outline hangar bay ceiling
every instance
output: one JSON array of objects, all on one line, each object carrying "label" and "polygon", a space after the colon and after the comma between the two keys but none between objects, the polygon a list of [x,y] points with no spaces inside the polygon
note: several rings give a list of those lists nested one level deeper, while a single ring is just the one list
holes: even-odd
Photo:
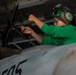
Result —
[{"label": "hangar bay ceiling", "polygon": [[29,23],[27,19],[28,19],[28,15],[31,14],[33,14],[38,17],[38,18],[46,23],[48,23],[48,24],[53,22],[52,17],[51,19],[52,9],[56,4],[62,3],[61,4],[66,6],[70,8],[74,13],[76,16],[76,0],[0,0],[0,41],[1,39],[0,43],[1,41],[0,45],[4,47],[9,46],[7,47],[22,49],[33,46],[39,45],[35,40],[34,38],[29,35],[25,35],[22,33],[21,32],[19,27],[23,25],[29,25],[39,34],[43,35],[43,34],[37,27],[34,23]]}]

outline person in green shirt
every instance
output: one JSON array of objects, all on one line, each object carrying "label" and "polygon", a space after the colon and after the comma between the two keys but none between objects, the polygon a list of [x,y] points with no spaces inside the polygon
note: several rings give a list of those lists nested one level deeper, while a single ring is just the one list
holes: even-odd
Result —
[{"label": "person in green shirt", "polygon": [[73,15],[70,9],[61,5],[56,5],[54,8],[54,10],[52,16],[54,20],[54,23],[51,25],[49,25],[43,22],[33,15],[34,14],[29,15],[29,16],[28,20],[35,23],[40,29],[40,30],[46,34],[46,35],[42,37],[42,36],[39,35],[33,30],[29,27],[26,27],[22,26],[21,29],[22,32],[28,34],[32,35],[41,45],[61,45],[70,44],[76,42],[76,27],[71,24],[71,23],[73,19]]}]

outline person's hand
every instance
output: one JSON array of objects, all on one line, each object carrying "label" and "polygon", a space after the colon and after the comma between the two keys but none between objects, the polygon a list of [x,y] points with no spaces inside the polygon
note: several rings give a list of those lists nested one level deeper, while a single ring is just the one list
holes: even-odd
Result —
[{"label": "person's hand", "polygon": [[32,28],[28,27],[21,26],[21,31],[24,33],[29,34],[35,38],[35,40],[37,40],[40,44],[42,41],[42,37],[31,29]]},{"label": "person's hand", "polygon": [[21,31],[24,33],[28,34],[32,34],[33,32],[33,30],[29,27],[27,27],[21,26]]},{"label": "person's hand", "polygon": [[40,29],[41,29],[41,28],[44,24],[44,22],[43,22],[39,19],[33,15],[32,14],[30,15],[29,16],[28,20],[35,23]]},{"label": "person's hand", "polygon": [[30,14],[28,20],[32,22],[34,21],[35,17],[35,16],[31,14],[31,16]]}]

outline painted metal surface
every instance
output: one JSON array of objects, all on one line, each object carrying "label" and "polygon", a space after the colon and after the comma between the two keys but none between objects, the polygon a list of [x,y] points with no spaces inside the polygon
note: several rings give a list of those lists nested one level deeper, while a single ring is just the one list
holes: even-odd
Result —
[{"label": "painted metal surface", "polygon": [[[67,55],[68,50],[71,48],[72,51],[72,48],[76,46],[76,43],[67,45],[59,46],[49,46],[51,45],[47,46],[46,45],[42,46],[38,46],[26,49],[25,51],[24,49],[22,53],[18,55],[14,55],[10,57],[6,58],[2,60],[0,60],[0,75],[56,75],[57,72],[57,75],[69,75],[66,73],[65,73],[66,71],[64,69],[60,72],[60,67],[57,67],[57,66],[60,62],[60,65],[58,66],[61,66],[61,60],[65,57],[63,56]],[[68,74],[70,75],[76,75],[75,70],[73,71],[73,68],[72,69],[73,72],[71,73],[72,74]],[[73,66],[76,65],[76,58],[74,64]],[[62,72],[64,72],[64,73],[65,74],[60,73]],[[73,63],[72,60],[71,63]],[[75,50],[74,48],[73,50]]]}]

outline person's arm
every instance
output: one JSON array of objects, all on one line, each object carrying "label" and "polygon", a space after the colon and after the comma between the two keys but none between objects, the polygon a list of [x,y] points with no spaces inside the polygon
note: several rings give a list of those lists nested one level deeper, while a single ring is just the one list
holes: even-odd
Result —
[{"label": "person's arm", "polygon": [[36,40],[37,42],[41,43],[42,41],[42,37],[33,31],[31,34]]},{"label": "person's arm", "polygon": [[31,15],[33,14],[29,15],[29,19],[28,20],[32,22],[35,22],[37,26],[41,29],[42,25],[43,27],[44,22],[43,22],[37,18],[33,15]]},{"label": "person's arm", "polygon": [[21,29],[21,30],[23,33],[32,35],[36,40],[37,42],[41,43],[42,41],[42,37],[33,31],[31,28],[22,26]]},{"label": "person's arm", "polygon": [[55,38],[68,38],[73,36],[74,32],[74,27],[72,25],[62,26],[55,26],[53,25],[49,26],[46,24],[44,24],[41,29],[41,31]]}]

